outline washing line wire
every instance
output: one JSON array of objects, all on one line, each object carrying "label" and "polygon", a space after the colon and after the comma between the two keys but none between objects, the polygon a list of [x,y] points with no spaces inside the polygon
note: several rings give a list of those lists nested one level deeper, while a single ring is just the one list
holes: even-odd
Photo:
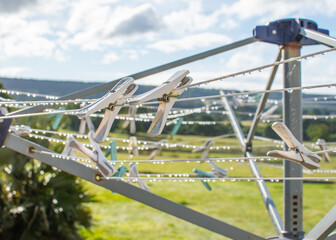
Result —
[{"label": "washing line wire", "polygon": [[258,71],[275,66],[292,62],[312,57],[319,55],[322,55],[336,50],[336,48],[332,48],[325,50],[316,52],[309,54],[291,58],[285,60],[279,61],[269,64],[264,65],[262,66],[249,69],[230,74],[215,78],[203,81],[185,86],[178,87],[177,89],[182,89],[194,87],[206,84],[217,81],[223,80],[229,78],[238,76],[252,73],[253,72]]},{"label": "washing line wire", "polygon": [[[332,49],[328,49],[321,51],[316,52],[309,54],[280,61],[275,62],[271,64],[267,64],[262,66],[253,68],[246,70],[241,71],[227,75],[216,78],[203,81],[185,86],[182,86],[175,89],[180,89],[189,88],[206,84],[211,82],[223,80],[227,78],[234,77],[241,75],[245,75],[246,73],[250,73],[274,66],[292,62],[300,60],[305,59],[319,55],[322,55],[326,53],[331,52],[336,50],[336,48],[330,48]],[[96,100],[98,99],[77,99],[73,100],[69,100],[49,101],[35,101],[37,102],[44,103],[48,102],[53,103],[77,103],[82,101],[83,102],[91,102]],[[44,96],[48,96],[50,98],[56,99],[59,97],[42,94],[26,93],[27,94]],[[6,92],[6,91],[11,92],[16,92],[18,91],[6,90],[0,90]],[[235,96],[240,96],[238,95],[232,95]],[[245,94],[241,94],[239,95],[243,95]]]},{"label": "washing line wire", "polygon": [[288,181],[296,181],[300,180],[305,181],[325,181],[327,182],[331,180],[335,181],[336,177],[264,177],[260,178],[250,177],[236,177],[216,178],[212,178],[190,177],[101,177],[101,179],[110,180],[115,180],[131,182],[137,182],[138,180],[153,181],[166,181],[189,182],[201,181],[212,182],[231,182],[248,181],[246,182],[255,181],[269,181],[273,182]]},{"label": "washing line wire", "polygon": [[[228,97],[244,95],[252,95],[260,93],[284,92],[286,91],[292,93],[290,92],[308,89],[312,89],[330,87],[335,87],[336,85],[336,84],[321,84],[319,85],[313,85],[297,87],[285,88],[269,90],[252,91],[248,92],[238,93],[233,93],[221,95],[215,95],[189,98],[177,99],[176,102],[181,102],[198,100],[214,98]],[[72,110],[59,110],[46,112],[32,113],[22,114],[7,116],[0,116],[0,119],[19,118],[31,116],[36,116],[53,114],[62,113],[75,114],[75,110],[76,111],[80,109],[74,109]],[[145,102],[147,103],[143,103],[139,106],[143,105],[152,104],[158,104],[161,102]],[[122,106],[128,106],[130,105],[126,104]]]}]

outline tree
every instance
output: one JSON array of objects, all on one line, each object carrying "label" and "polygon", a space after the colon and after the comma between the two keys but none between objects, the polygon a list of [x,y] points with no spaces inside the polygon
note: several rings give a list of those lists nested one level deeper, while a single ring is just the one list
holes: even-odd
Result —
[{"label": "tree", "polygon": [[322,138],[328,140],[329,132],[329,128],[327,124],[323,123],[318,123],[320,124],[312,124],[308,126],[306,133],[310,140],[315,141],[319,138]]},{"label": "tree", "polygon": [[[87,194],[81,182],[75,177],[36,160],[31,159],[12,150],[0,148],[0,239],[7,240],[18,239],[22,240],[31,239],[46,239],[50,240],[59,239],[81,239],[77,232],[79,226],[89,227],[91,224],[91,219],[90,210],[83,203],[93,201],[92,196]],[[39,127],[45,125],[45,120],[41,118],[35,118],[32,127]],[[48,148],[49,142],[41,140],[38,143]],[[1,96],[8,98],[8,96],[2,94]],[[0,89],[2,85],[0,82]]]},{"label": "tree", "polygon": [[86,193],[80,181],[73,176],[20,154],[7,149],[1,149],[2,163],[2,171],[0,180],[1,184],[0,191],[0,239],[72,239],[80,239],[80,236],[76,233],[78,225],[89,227],[91,222],[90,210],[82,204],[93,200],[92,197]]}]

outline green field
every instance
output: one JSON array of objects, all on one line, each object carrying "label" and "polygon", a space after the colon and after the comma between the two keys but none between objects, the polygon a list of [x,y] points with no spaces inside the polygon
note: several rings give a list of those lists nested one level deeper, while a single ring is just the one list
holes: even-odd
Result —
[{"label": "green field", "polygon": [[[127,198],[89,183],[84,182],[89,192],[95,195],[96,202],[88,204],[92,211],[94,223],[91,229],[81,229],[80,234],[87,239],[136,239],[140,240],[161,239],[226,239],[221,236]],[[208,192],[200,182],[189,183],[164,181],[148,183],[152,192],[238,227],[264,237],[276,236],[276,234],[255,182],[230,182],[232,181],[210,183],[213,190]],[[336,185],[328,182],[304,183],[303,201],[304,217],[304,230],[306,234],[335,204]],[[205,170],[210,170],[208,163],[167,163],[163,165],[139,164],[138,168],[140,172],[153,173],[192,173],[192,169],[196,167]],[[230,177],[239,176],[252,176],[247,163],[236,163],[227,162],[218,164],[223,168],[229,170]],[[283,183],[267,182],[269,190],[281,215],[283,211]],[[170,149],[162,151],[158,159],[200,158],[200,153]],[[259,163],[260,169],[264,177],[282,177],[282,169]],[[236,147],[229,151],[216,151],[210,152],[209,157],[241,157],[240,149]],[[178,136],[168,142],[186,142],[199,145],[207,138],[191,136]],[[217,139],[215,146],[226,145],[238,145],[237,140],[233,139]],[[331,163],[322,163],[321,169],[336,169],[336,160]],[[267,148],[256,148],[257,152],[256,156],[265,156]],[[146,159],[150,151],[141,151],[139,156],[133,159]],[[121,151],[118,155],[118,160],[128,159],[127,151]],[[127,138],[126,135],[118,134],[113,137]],[[269,143],[255,141],[255,146]],[[314,174],[308,176],[331,176],[333,175]],[[137,137],[139,139],[146,139],[145,135]],[[119,145],[127,145],[125,142]]]}]

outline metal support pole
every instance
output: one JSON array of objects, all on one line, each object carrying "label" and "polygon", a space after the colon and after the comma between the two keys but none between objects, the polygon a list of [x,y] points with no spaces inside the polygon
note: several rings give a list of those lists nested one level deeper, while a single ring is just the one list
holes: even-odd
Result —
[{"label": "metal support pole", "polygon": [[305,240],[322,240],[326,239],[329,234],[336,228],[336,204],[320,221],[307,235],[305,238]]},{"label": "metal support pole", "polygon": [[[302,202],[303,180],[298,180],[296,181],[284,181],[284,226],[285,236],[289,238],[298,240],[304,237],[303,227]],[[302,98],[301,91],[295,91],[293,92],[284,92],[283,99],[283,114],[284,122],[298,140],[302,143]],[[301,87],[301,66],[300,62],[292,62],[290,63],[284,64],[284,73],[283,86],[284,88],[297,87]],[[284,160],[284,177],[288,178],[293,177],[302,177],[302,167],[296,163]],[[288,43],[282,47],[284,60],[294,57],[300,56],[301,43]]]},{"label": "metal support pole", "polygon": [[260,240],[265,239],[261,237],[246,231],[204,214],[196,211],[157,195],[122,181],[112,180],[97,180],[96,176],[99,174],[96,169],[89,168],[75,161],[57,158],[49,154],[40,153],[39,151],[53,152],[37,144],[16,136],[12,134],[8,134],[5,143],[6,147],[27,156],[41,161],[45,163],[102,187],[142,203],[156,209],[204,228],[230,238],[240,240],[245,239],[254,240],[252,239]]},{"label": "metal support pole", "polygon": [[[257,125],[258,125],[261,114],[263,111],[269,94],[268,93],[264,93],[261,98],[253,120],[248,134],[247,136],[246,143],[248,145],[250,145],[252,141]],[[272,85],[279,66],[280,65],[277,65],[272,68],[271,74],[267,83],[265,90],[269,90],[270,89]],[[280,48],[279,50],[275,61],[276,62],[280,61],[282,56],[282,52]]]},{"label": "metal support pole", "polygon": [[[281,219],[280,215],[275,205],[271,195],[264,181],[260,180],[261,181],[256,181],[259,191],[261,195],[266,208],[276,231],[279,236],[282,236],[283,227],[283,223]],[[241,146],[244,151],[245,156],[249,157],[253,157],[252,151],[246,151],[246,145],[244,136],[240,126],[232,108],[231,107],[226,97],[222,97],[223,102],[226,110],[237,138]],[[262,176],[256,162],[252,160],[249,160],[249,165],[252,173],[255,178],[262,178]]]},{"label": "metal support pole", "polygon": [[[205,58],[221,53],[240,47],[253,43],[257,41],[255,38],[251,37],[246,39],[229,44],[210,50],[197,54],[178,60],[165,64],[149,69],[133,74],[127,76],[135,79],[135,80],[139,79],[161,72],[177,67]],[[107,83],[100,84],[89,88],[72,93],[66,95],[59,98],[59,100],[63,100],[83,98],[89,96],[93,95],[100,92],[110,90],[118,81],[123,78],[121,78],[114,80]],[[32,113],[39,112],[49,107],[47,106],[38,105],[38,106],[29,107],[7,114],[10,115]]]}]

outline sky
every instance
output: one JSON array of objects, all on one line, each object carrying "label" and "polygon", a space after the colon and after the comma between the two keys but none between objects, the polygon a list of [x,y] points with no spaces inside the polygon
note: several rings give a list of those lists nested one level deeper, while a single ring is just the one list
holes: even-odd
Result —
[{"label": "sky", "polygon": [[[154,0],[150,1],[134,0],[52,0],[48,1],[38,0],[0,0],[0,76],[65,81],[106,82],[172,61],[250,37],[255,26],[268,24],[268,22],[284,18],[304,18],[314,20],[320,28],[328,29],[331,36],[336,36],[336,3],[332,0],[297,0],[240,0],[236,1],[208,0]],[[275,59],[279,46],[271,44],[258,42],[229,52],[224,53],[139,80],[139,84],[158,85],[166,80],[178,70],[188,69],[195,83],[264,64],[272,63]],[[336,53],[332,52],[323,56],[316,57],[302,62],[302,85],[333,83],[336,72]],[[210,88],[226,88],[244,90],[255,90],[264,89],[270,69],[250,75],[206,85]],[[328,49],[324,46],[304,46],[301,54]],[[282,68],[280,68],[273,88],[282,88]],[[318,92],[332,93],[332,89],[322,89]]]}]

